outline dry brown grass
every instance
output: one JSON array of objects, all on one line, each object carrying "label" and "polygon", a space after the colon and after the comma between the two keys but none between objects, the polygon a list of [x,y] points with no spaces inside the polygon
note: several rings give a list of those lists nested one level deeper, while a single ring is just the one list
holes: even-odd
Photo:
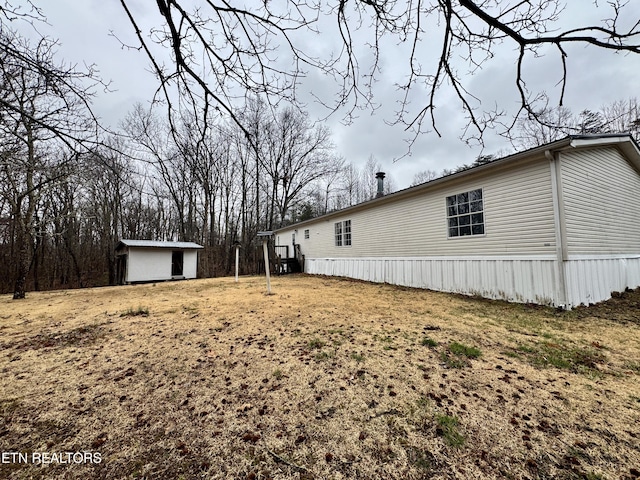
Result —
[{"label": "dry brown grass", "polygon": [[640,292],[629,293],[614,306],[559,313],[553,310],[331,278],[292,276],[273,279],[271,296],[265,295],[264,279],[245,277],[237,284],[228,278],[30,294],[23,302],[0,296],[0,365],[2,388],[0,395],[0,443],[3,452],[100,452],[100,464],[58,465],[0,464],[0,478],[185,478],[333,478],[588,478],[632,478],[640,474],[640,313],[632,307]]}]

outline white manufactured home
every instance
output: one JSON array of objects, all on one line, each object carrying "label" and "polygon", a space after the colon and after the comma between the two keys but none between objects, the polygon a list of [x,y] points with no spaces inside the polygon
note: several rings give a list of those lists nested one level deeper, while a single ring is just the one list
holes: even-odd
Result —
[{"label": "white manufactured home", "polygon": [[196,243],[188,242],[133,240],[124,239],[119,241],[116,250],[117,284],[197,278],[197,268],[198,250],[204,248]]},{"label": "white manufactured home", "polygon": [[640,286],[640,149],[629,135],[602,135],[598,136],[573,136],[313,219],[275,230],[275,246],[294,245],[288,252],[300,252],[304,257],[304,272],[312,274],[333,275],[526,303],[534,303],[567,308],[606,300],[615,292]]}]

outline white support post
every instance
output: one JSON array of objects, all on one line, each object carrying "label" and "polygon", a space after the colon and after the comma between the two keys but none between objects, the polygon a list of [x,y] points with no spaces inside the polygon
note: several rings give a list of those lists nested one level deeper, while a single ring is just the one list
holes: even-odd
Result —
[{"label": "white support post", "polygon": [[235,282],[238,283],[239,269],[239,252],[240,246],[241,245],[237,244],[235,250]]},{"label": "white support post", "polygon": [[265,266],[266,275],[267,283],[267,294],[271,295],[270,278],[269,258],[268,249],[268,244],[267,246],[268,241],[266,237],[263,240],[263,250]]}]

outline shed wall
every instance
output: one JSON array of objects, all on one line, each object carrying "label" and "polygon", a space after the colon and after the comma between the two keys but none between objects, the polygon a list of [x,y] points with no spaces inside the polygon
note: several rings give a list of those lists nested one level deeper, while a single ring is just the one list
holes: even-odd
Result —
[{"label": "shed wall", "polygon": [[183,274],[185,278],[190,279],[197,277],[197,260],[198,254],[196,250],[184,250],[184,257]]},{"label": "shed wall", "polygon": [[[172,280],[171,270],[173,249],[167,248],[129,248],[128,256],[127,277],[126,282],[138,282]],[[183,250],[183,277],[189,279],[197,277],[197,250]]]},{"label": "shed wall", "polygon": [[172,249],[146,249],[130,248],[129,251],[127,273],[127,282],[158,281],[171,279],[171,271]]}]

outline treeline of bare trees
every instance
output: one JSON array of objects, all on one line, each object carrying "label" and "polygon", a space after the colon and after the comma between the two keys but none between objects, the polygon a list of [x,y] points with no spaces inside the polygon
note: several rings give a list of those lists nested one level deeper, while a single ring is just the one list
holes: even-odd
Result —
[{"label": "treeline of bare trees", "polygon": [[1,182],[5,185],[0,202],[0,261],[5,268],[1,287],[3,292],[12,291],[21,273],[21,259],[25,260],[27,289],[41,289],[112,284],[115,280],[114,248],[120,238],[193,241],[205,246],[200,263],[202,277],[230,273],[233,242],[242,244],[242,271],[249,273],[259,268],[256,233],[360,202],[375,196],[375,171],[380,168],[372,158],[362,171],[336,155],[327,128],[313,126],[303,114],[290,109],[281,110],[273,116],[253,101],[247,114],[256,115],[257,149],[231,124],[218,124],[204,135],[185,119],[177,133],[151,112],[137,106],[123,121],[124,134],[79,154],[58,150],[48,151],[41,141],[33,139],[37,160],[24,171],[13,167],[29,160],[25,152],[6,152]]},{"label": "treeline of bare trees", "polygon": [[520,119],[518,123],[517,134],[510,140],[515,148],[519,150],[545,144],[565,137],[570,135],[619,133],[630,133],[636,140],[640,142],[640,101],[635,97],[624,100],[618,100],[602,106],[599,110],[583,110],[576,114],[566,107],[547,108],[536,113],[536,117],[528,117]]},{"label": "treeline of bare trees", "polygon": [[94,80],[91,71],[81,74],[54,64],[52,43],[43,40],[35,46],[4,30],[1,44],[13,48],[0,61],[0,292],[13,291],[15,298],[21,298],[27,290],[112,284],[116,280],[114,249],[120,238],[189,241],[204,245],[199,274],[206,277],[229,273],[233,242],[242,244],[242,271],[249,273],[259,267],[255,234],[375,197],[375,172],[381,168],[373,157],[361,171],[336,154],[328,128],[311,122],[304,113],[293,108],[276,109],[259,99],[250,100],[234,114],[242,120],[243,129],[233,121],[220,121],[220,116],[203,119],[207,111],[187,108],[170,120],[138,104],[125,116],[119,133],[100,131],[88,105]]},{"label": "treeline of bare trees", "polygon": [[628,133],[638,142],[640,142],[640,102],[635,96],[625,100],[619,100],[604,105],[598,110],[584,110],[576,114],[566,107],[549,108],[538,112],[534,115],[520,119],[512,131],[509,139],[512,145],[513,149],[502,149],[495,153],[479,155],[471,164],[463,164],[453,169],[444,169],[440,172],[432,170],[426,170],[415,173],[411,186],[482,165],[516,152],[553,142],[571,135],[582,135]]}]

